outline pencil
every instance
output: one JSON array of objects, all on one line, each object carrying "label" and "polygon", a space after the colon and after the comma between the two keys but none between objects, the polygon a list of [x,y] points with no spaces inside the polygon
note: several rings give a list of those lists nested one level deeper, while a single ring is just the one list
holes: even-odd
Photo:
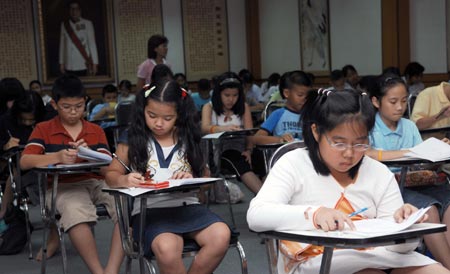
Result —
[{"label": "pencil", "polygon": [[119,162],[127,171],[131,173],[132,171],[118,156],[114,153],[112,153],[112,156],[119,161]]},{"label": "pencil", "polygon": [[13,137],[9,129],[8,128],[7,132],[10,138],[12,138]]},{"label": "pencil", "polygon": [[368,208],[369,207],[366,207],[362,208],[349,214],[348,217],[352,217],[367,210]]}]

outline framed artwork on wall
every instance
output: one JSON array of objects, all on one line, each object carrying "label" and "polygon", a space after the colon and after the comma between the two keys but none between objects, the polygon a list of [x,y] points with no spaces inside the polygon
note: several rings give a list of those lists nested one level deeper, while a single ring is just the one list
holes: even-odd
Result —
[{"label": "framed artwork on wall", "polygon": [[301,47],[300,50],[301,56],[302,70],[318,75],[329,75],[331,66],[330,61],[329,15],[329,7],[328,0],[299,0],[300,43]]},{"label": "framed artwork on wall", "polygon": [[44,84],[51,84],[56,78],[64,73],[72,73],[78,75],[86,83],[115,82],[115,50],[113,40],[113,24],[112,1],[104,0],[91,1],[87,0],[67,1],[35,0],[35,8],[37,12],[38,40],[38,45],[40,56],[39,68]]}]

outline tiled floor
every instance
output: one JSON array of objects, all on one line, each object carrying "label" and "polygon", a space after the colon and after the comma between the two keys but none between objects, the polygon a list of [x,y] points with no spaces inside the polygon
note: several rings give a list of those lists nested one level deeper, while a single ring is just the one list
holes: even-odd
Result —
[{"label": "tiled floor", "polygon": [[[244,203],[233,205],[234,214],[237,224],[237,230],[241,233],[240,240],[244,248],[248,261],[248,269],[250,274],[269,274],[265,247],[255,233],[249,232],[245,217],[249,201],[254,196],[241,186],[246,195]],[[6,256],[0,256],[0,274],[35,274],[40,273],[40,263],[33,260],[28,260],[27,251],[21,253],[16,255]],[[108,256],[112,225],[109,220],[103,220],[96,225],[95,230],[97,244],[102,262],[106,262]],[[75,273],[79,274],[90,273],[66,236],[66,244],[68,256],[68,269],[69,273]],[[224,260],[214,274],[229,274],[240,273],[240,267],[238,254],[234,249],[230,249],[227,254]],[[37,228],[32,235],[32,242],[34,254],[38,251],[42,241],[42,229],[38,229],[43,225],[40,220],[39,209],[36,207],[31,207],[31,216],[33,225]],[[54,257],[47,261],[47,274],[58,274],[62,273],[62,261],[59,251]],[[212,204],[211,209],[220,215],[227,221],[231,221],[228,211],[228,206],[224,205]],[[138,263],[134,260],[132,268],[132,273],[138,273]],[[187,265],[191,259],[186,259]],[[124,264],[121,273],[124,273]]]}]

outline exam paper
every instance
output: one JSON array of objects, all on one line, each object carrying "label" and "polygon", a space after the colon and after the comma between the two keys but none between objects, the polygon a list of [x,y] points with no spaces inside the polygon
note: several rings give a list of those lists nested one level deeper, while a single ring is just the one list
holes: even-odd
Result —
[{"label": "exam paper", "polygon": [[105,161],[110,162],[112,161],[112,157],[110,155],[103,153],[98,152],[85,147],[81,147],[81,145],[78,149],[78,154],[76,155],[80,158],[88,160],[88,161],[99,162]]},{"label": "exam paper", "polygon": [[[410,227],[418,221],[427,212],[430,207],[422,208],[410,215],[409,218],[400,223],[395,222],[394,220],[374,219],[366,219],[353,222],[356,228],[356,233],[361,232],[370,234],[374,233],[378,234],[379,233],[389,233],[401,231],[406,229]],[[346,231],[344,232],[352,233],[352,230]]]},{"label": "exam paper", "polygon": [[450,146],[444,142],[436,138],[432,137],[426,140],[418,145],[410,149],[410,152],[406,153],[405,156],[420,158],[429,160],[434,162],[439,161],[445,160],[450,158]]}]

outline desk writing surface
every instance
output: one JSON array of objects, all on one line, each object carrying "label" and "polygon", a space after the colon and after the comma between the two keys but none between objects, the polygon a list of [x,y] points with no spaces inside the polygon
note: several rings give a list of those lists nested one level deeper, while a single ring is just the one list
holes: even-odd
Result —
[{"label": "desk writing surface", "polygon": [[240,135],[240,136],[253,135],[259,129],[257,128],[253,128],[249,129],[245,129],[234,131],[228,131],[213,133],[205,135],[201,138],[206,139],[217,139],[231,136],[235,136]]},{"label": "desk writing surface", "polygon": [[368,235],[361,233],[346,233],[337,231],[325,232],[323,230],[293,231],[273,231],[257,232],[263,238],[271,238],[309,243],[321,246],[331,246],[347,248],[351,248],[375,246],[387,245],[404,243],[409,240],[418,238],[426,234],[428,234],[446,231],[446,225],[442,224],[426,223],[422,223],[418,224],[415,224],[409,228],[398,232]]},{"label": "desk writing surface", "polygon": [[33,168],[33,170],[40,172],[54,172],[73,171],[98,168],[109,165],[109,162],[105,161],[101,161],[103,162],[83,162],[71,164],[65,164],[51,165],[40,167]]},{"label": "desk writing surface", "polygon": [[109,192],[118,192],[126,194],[133,197],[136,197],[146,193],[155,193],[153,194],[168,192],[198,187],[204,184],[209,184],[223,179],[220,178],[190,178],[186,179],[171,179],[167,180],[169,183],[169,187],[160,189],[140,188],[141,187],[131,188],[106,188],[102,191]]}]

